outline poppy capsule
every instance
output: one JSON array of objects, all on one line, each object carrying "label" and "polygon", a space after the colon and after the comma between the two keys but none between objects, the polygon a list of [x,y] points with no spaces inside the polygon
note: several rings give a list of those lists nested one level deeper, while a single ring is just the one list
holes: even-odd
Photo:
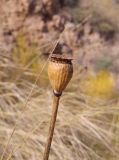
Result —
[{"label": "poppy capsule", "polygon": [[48,67],[48,73],[49,79],[55,95],[57,96],[61,96],[61,95],[63,91],[64,90],[71,79],[73,74],[73,66],[71,60],[72,60],[71,58],[67,58],[60,55],[53,54],[50,59]]}]

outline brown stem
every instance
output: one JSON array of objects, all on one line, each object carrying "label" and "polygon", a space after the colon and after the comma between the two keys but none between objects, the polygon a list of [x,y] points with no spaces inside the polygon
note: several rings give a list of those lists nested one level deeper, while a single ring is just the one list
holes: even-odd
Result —
[{"label": "brown stem", "polygon": [[56,120],[57,116],[59,101],[60,97],[58,97],[54,95],[53,98],[53,106],[51,119],[50,124],[48,136],[47,141],[45,148],[44,155],[43,156],[43,160],[48,160],[49,159],[49,155],[52,141],[53,137],[53,136],[55,125]]}]

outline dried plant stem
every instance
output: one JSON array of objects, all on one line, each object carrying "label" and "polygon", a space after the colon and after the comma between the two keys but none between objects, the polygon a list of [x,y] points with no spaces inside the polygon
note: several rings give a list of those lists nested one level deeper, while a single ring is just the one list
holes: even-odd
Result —
[{"label": "dried plant stem", "polygon": [[49,130],[47,141],[45,148],[44,155],[43,156],[43,160],[48,160],[49,159],[49,155],[52,141],[53,137],[53,136],[55,125],[56,120],[57,116],[59,101],[60,97],[58,97],[54,95],[53,98],[53,104],[52,113],[50,125]]}]

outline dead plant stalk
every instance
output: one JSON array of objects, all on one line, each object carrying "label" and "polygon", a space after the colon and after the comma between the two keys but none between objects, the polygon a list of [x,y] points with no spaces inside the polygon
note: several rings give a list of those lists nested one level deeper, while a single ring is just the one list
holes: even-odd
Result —
[{"label": "dead plant stalk", "polygon": [[45,148],[44,154],[43,156],[43,160],[47,160],[49,159],[49,155],[52,141],[53,137],[53,136],[55,125],[58,109],[60,96],[61,96],[63,91],[66,87],[72,77],[73,72],[73,68],[71,60],[73,59],[71,59],[65,58],[61,56],[53,55],[52,55],[49,62],[48,71],[49,78],[51,85],[52,86],[54,95],[53,96],[53,104],[51,120],[49,130],[47,141]]}]

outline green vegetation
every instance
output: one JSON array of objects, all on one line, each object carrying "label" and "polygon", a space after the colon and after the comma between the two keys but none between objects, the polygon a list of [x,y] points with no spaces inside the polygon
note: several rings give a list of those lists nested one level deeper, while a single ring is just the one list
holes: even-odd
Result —
[{"label": "green vegetation", "polygon": [[110,56],[106,56],[106,54],[101,55],[103,56],[99,56],[101,57],[95,60],[95,63],[94,67],[96,71],[105,70],[109,71],[111,66],[112,66],[113,62],[113,58]]},{"label": "green vegetation", "polygon": [[[115,2],[115,3],[111,0],[105,0],[97,1],[91,0],[91,1],[88,6],[86,4],[83,6],[80,5],[80,1],[79,0],[79,5],[76,5],[76,7],[71,9],[71,12],[74,18],[75,22],[79,23],[80,22],[85,18],[90,16],[92,17],[88,20],[93,24],[93,27],[95,27],[97,31],[101,32],[106,33],[113,31],[118,31],[119,25],[119,20],[117,15],[119,14],[119,4]],[[85,3],[87,3],[86,1]]]}]

